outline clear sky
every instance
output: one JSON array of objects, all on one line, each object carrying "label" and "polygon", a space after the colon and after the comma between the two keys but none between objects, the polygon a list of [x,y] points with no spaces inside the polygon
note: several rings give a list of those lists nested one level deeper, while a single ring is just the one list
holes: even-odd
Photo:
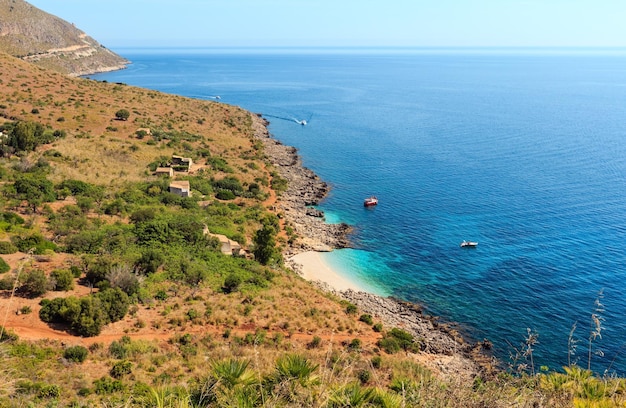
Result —
[{"label": "clear sky", "polygon": [[495,47],[510,46],[626,47],[626,0],[139,0],[27,0],[33,5],[72,23],[109,48],[129,46],[341,46]]}]

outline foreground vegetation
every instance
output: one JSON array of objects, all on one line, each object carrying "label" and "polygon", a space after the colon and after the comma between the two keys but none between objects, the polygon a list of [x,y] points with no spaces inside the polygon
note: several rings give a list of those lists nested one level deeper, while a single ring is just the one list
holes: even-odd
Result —
[{"label": "foreground vegetation", "polygon": [[[3,134],[0,143],[0,305],[3,318],[0,333],[0,406],[87,407],[297,407],[522,406],[624,406],[624,380],[600,376],[572,364],[561,372],[544,372],[527,367],[532,354],[532,336],[520,350],[520,368],[490,376],[455,370],[454,357],[423,355],[420,341],[401,329],[388,327],[351,305],[316,289],[282,266],[281,248],[297,238],[279,214],[268,211],[284,183],[266,161],[261,144],[253,137],[252,116],[237,108],[114,84],[67,78],[0,55],[0,130]],[[155,168],[169,164],[173,155],[184,155],[196,163],[193,171],[177,168],[173,179],[189,181],[193,195],[184,198],[168,191],[172,178],[153,176]],[[244,247],[240,255],[225,255],[216,234],[222,235]]]}]

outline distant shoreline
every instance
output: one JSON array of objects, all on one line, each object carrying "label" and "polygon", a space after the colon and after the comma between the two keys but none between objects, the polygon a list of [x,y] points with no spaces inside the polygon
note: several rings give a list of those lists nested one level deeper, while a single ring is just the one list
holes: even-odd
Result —
[{"label": "distant shoreline", "polygon": [[485,340],[471,344],[455,329],[453,324],[441,323],[437,317],[425,315],[420,306],[392,298],[384,297],[363,291],[356,283],[348,280],[323,261],[319,253],[350,247],[349,236],[351,229],[347,224],[326,224],[321,211],[309,207],[320,202],[329,191],[329,186],[310,170],[303,166],[295,148],[284,145],[272,138],[267,128],[270,123],[259,115],[252,114],[255,137],[262,141],[265,147],[265,154],[281,176],[288,180],[288,189],[279,197],[276,210],[281,211],[299,236],[296,243],[285,250],[284,255],[287,265],[296,272],[322,289],[349,301],[359,307],[363,313],[370,314],[388,327],[397,327],[409,332],[421,342],[422,353],[417,356],[428,356],[424,362],[430,367],[441,371],[460,372],[472,377],[482,373],[494,373],[497,369],[490,354],[491,343]]}]

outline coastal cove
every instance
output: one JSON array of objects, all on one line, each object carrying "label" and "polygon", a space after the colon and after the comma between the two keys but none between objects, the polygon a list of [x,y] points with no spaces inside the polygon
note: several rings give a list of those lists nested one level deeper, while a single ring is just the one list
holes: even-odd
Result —
[{"label": "coastal cove", "polygon": [[[204,99],[216,98],[258,113],[270,121],[269,130],[283,144],[296,147],[304,165],[329,184],[328,195],[319,205],[329,223],[344,222],[352,228],[349,237],[352,248],[320,255],[324,262],[373,292],[427,305],[427,312],[459,323],[472,338],[492,340],[496,355],[506,360],[509,342],[517,345],[529,327],[539,332],[536,360],[556,370],[567,362],[567,336],[574,321],[586,328],[597,292],[604,288],[605,329],[600,345],[605,357],[594,357],[594,370],[626,372],[626,359],[620,348],[626,333],[626,302],[621,298],[626,255],[620,244],[625,241],[626,197],[626,165],[625,118],[626,58],[622,55],[479,53],[318,54],[250,54],[171,50],[115,50],[133,63],[126,70],[93,76],[97,79],[123,83]],[[374,209],[363,209],[362,199],[375,193],[381,201]],[[461,250],[458,243],[465,239],[481,243],[475,250]],[[584,339],[588,334],[581,330],[578,336]]]}]

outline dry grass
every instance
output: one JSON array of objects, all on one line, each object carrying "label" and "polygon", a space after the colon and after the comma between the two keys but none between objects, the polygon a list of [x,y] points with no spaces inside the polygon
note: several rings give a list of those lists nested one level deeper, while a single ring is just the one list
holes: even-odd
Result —
[{"label": "dry grass", "polygon": [[[185,154],[187,149],[193,150],[205,146],[215,155],[224,157],[232,168],[247,169],[239,175],[245,183],[267,174],[261,170],[248,169],[245,165],[249,160],[243,158],[254,154],[250,114],[238,108],[209,101],[196,100],[119,84],[112,84],[77,78],[70,78],[54,72],[44,70],[4,54],[0,54],[0,94],[4,96],[0,112],[6,118],[37,121],[52,129],[67,131],[67,138],[32,155],[34,161],[47,150],[53,149],[61,153],[62,157],[51,162],[54,168],[53,179],[75,178],[104,185],[117,184],[145,179],[148,164],[161,155]],[[166,132],[185,132],[199,137],[198,141],[187,142],[186,149],[181,142],[172,147],[167,147],[167,141],[149,145],[150,136],[139,141],[135,132],[140,128],[159,129]],[[132,112],[128,121],[116,120],[115,113],[122,108]]]}]

